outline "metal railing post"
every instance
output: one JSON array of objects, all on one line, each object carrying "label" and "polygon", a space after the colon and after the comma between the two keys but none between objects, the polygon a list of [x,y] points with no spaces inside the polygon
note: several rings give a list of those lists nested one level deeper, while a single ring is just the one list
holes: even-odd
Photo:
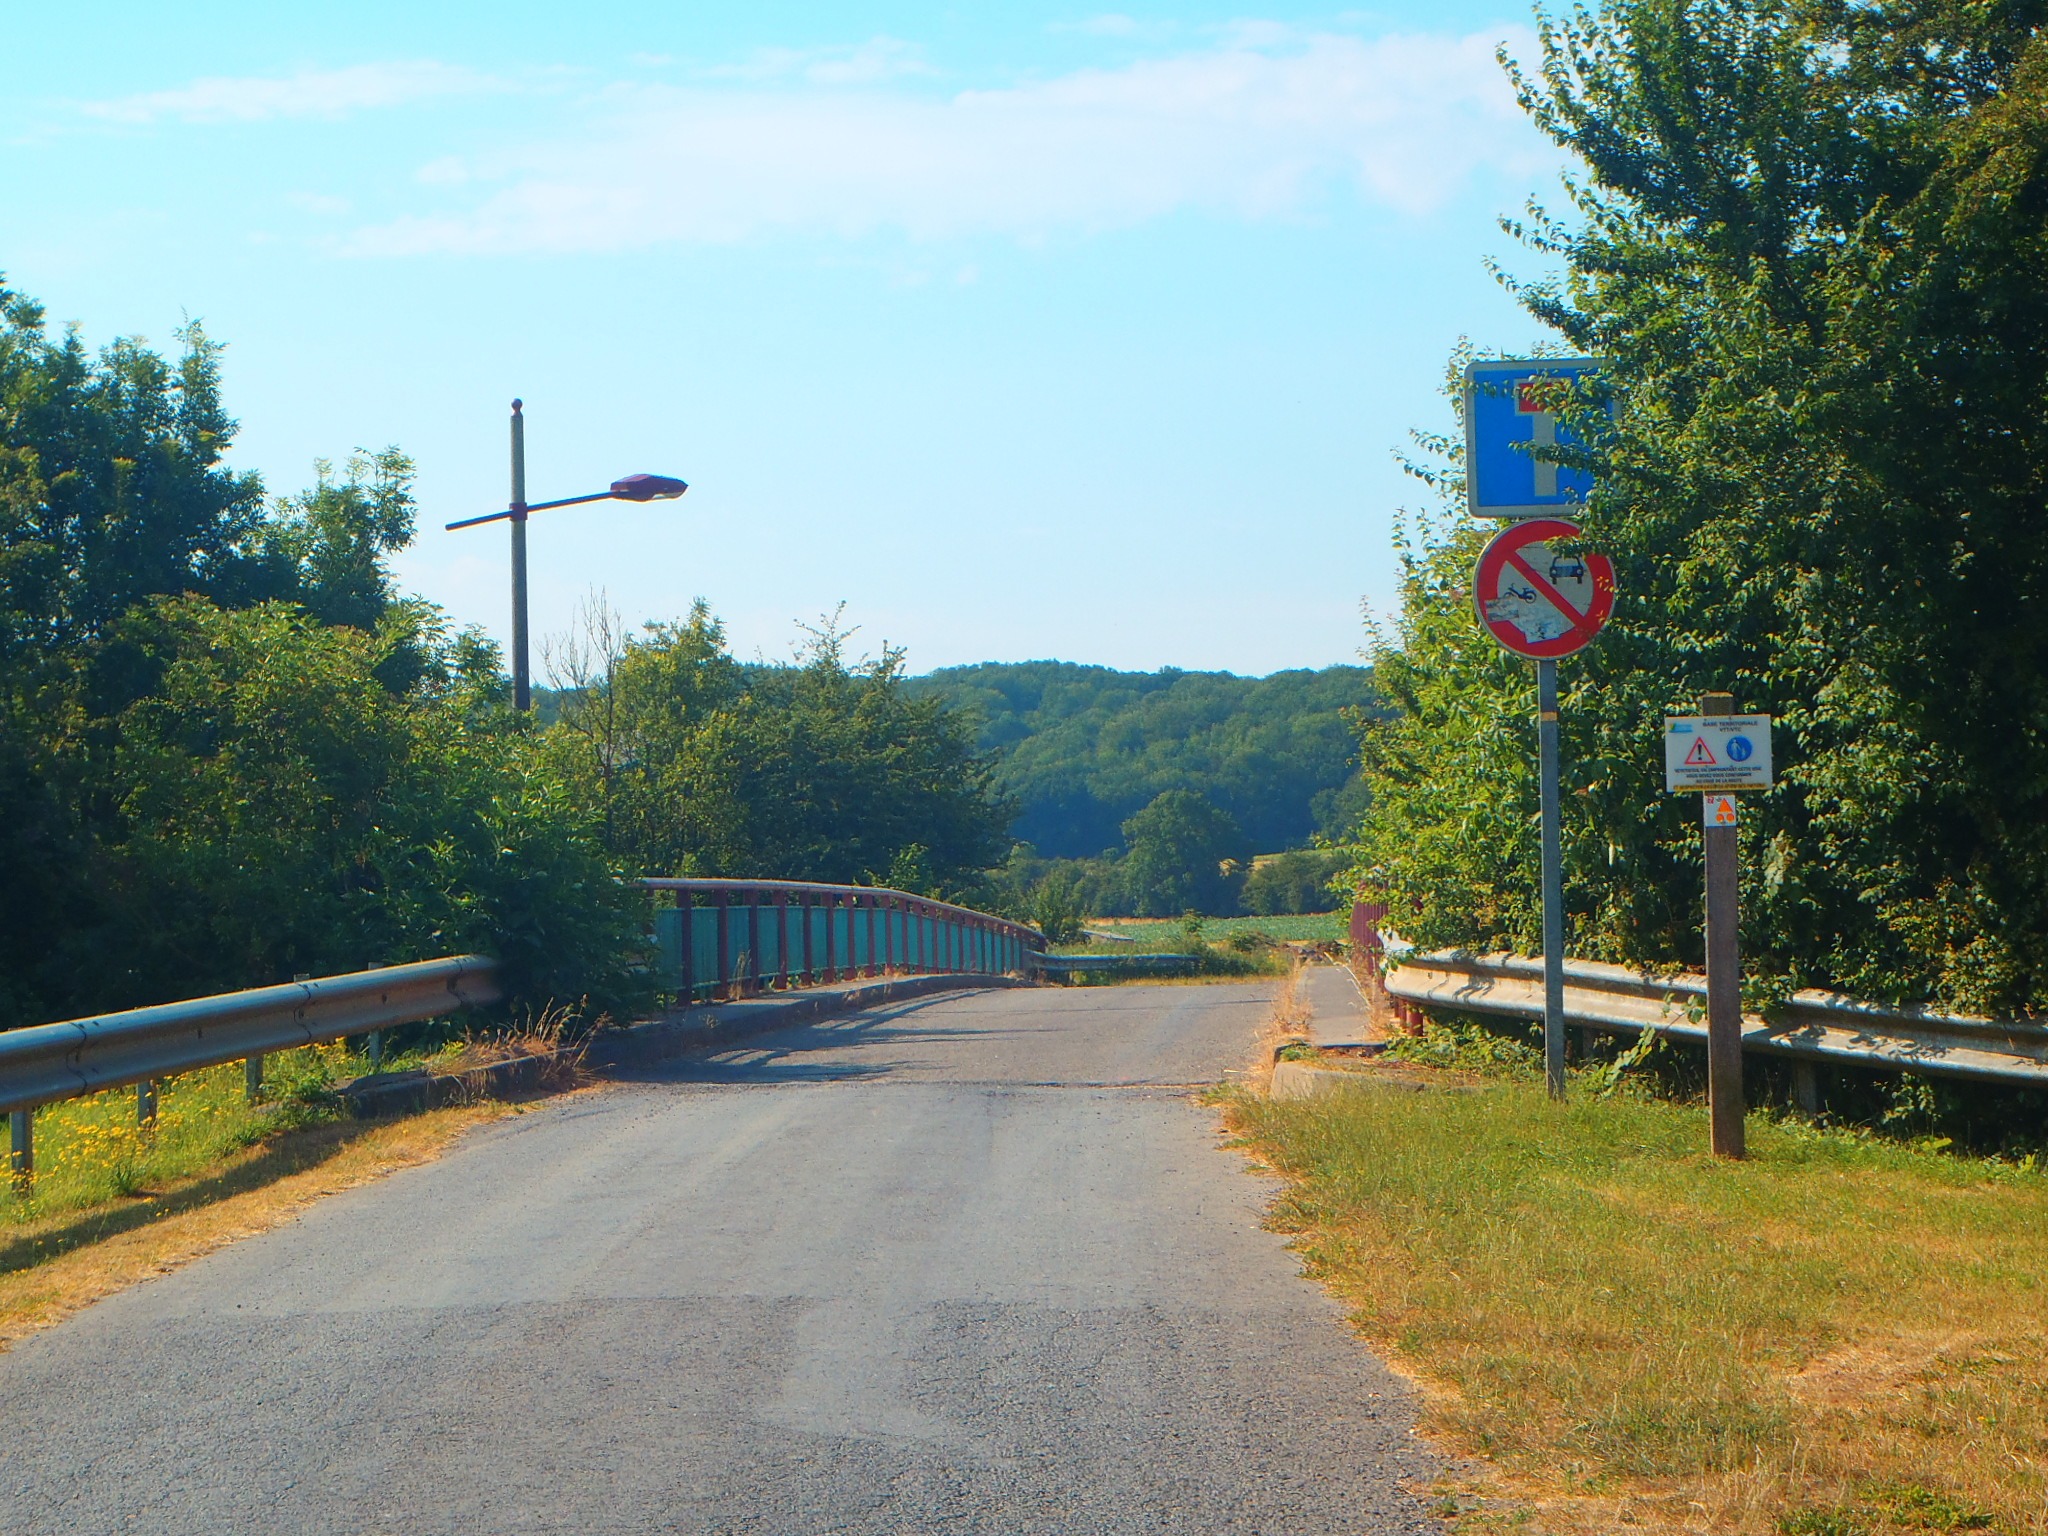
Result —
[{"label": "metal railing post", "polygon": [[806,985],[816,984],[817,975],[814,959],[812,905],[809,894],[799,895],[799,914],[801,925],[801,946],[803,979]]},{"label": "metal railing post", "polygon": [[716,994],[722,998],[729,998],[731,978],[730,891],[721,892],[716,911],[716,933],[717,943],[716,966]]},{"label": "metal railing post", "polygon": [[157,1082],[152,1079],[146,1079],[136,1084],[136,1105],[138,1126],[146,1132],[153,1132],[158,1116],[158,1103]]},{"label": "metal railing post", "polygon": [[778,989],[786,991],[790,989],[790,949],[788,925],[789,905],[786,893],[776,893],[776,918],[778,942]]},{"label": "metal railing post", "polygon": [[756,994],[763,990],[764,967],[762,957],[760,914],[763,893],[755,892],[750,895],[748,902],[749,964],[751,979],[747,989]]},{"label": "metal railing post", "polygon": [[34,1155],[33,1141],[34,1109],[21,1109],[10,1113],[10,1148],[9,1165],[11,1186],[17,1199],[25,1201],[33,1195]]},{"label": "metal railing post", "polygon": [[677,892],[678,927],[681,953],[680,976],[680,992],[685,1007],[694,1002],[696,987],[693,914],[695,907],[695,894],[686,890]]},{"label": "metal railing post", "polygon": [[264,1056],[259,1053],[244,1059],[245,1093],[246,1101],[251,1104],[259,1102],[263,1096]]}]

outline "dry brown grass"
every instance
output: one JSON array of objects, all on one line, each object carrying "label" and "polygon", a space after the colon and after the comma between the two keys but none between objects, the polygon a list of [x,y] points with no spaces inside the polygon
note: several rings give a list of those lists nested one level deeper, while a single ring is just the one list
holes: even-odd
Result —
[{"label": "dry brown grass", "polygon": [[1242,1076],[1245,1086],[1254,1093],[1262,1095],[1269,1092],[1273,1068],[1281,1050],[1291,1044],[1305,1044],[1309,1038],[1312,1012],[1300,986],[1302,966],[1297,962],[1276,989],[1268,1015],[1255,1039]]},{"label": "dry brown grass", "polygon": [[167,1272],[236,1240],[277,1227],[319,1198],[439,1157],[464,1130],[512,1111],[505,1105],[488,1103],[444,1109],[392,1122],[330,1122],[286,1133],[223,1159],[215,1166],[143,1198],[0,1228],[0,1350],[32,1332],[51,1326],[103,1297]]},{"label": "dry brown grass", "polygon": [[498,1095],[485,1069],[511,1062],[534,1060],[539,1067],[529,1091],[563,1092],[587,1085],[592,1080],[585,1069],[585,1059],[596,1033],[611,1024],[605,1015],[586,1028],[582,1005],[549,1004],[513,1029],[467,1034],[458,1052],[431,1063],[434,1075],[463,1078],[465,1101],[478,1102]]},{"label": "dry brown grass", "polygon": [[1423,1426],[1436,1440],[1492,1469],[1446,1486],[1465,1531],[1739,1533],[1743,1536],[1858,1536],[1925,1531],[2048,1531],[2048,1178],[2006,1167],[1752,1119],[1750,1161],[1731,1165],[1707,1157],[1700,1110],[1631,1099],[1549,1105],[1539,1084],[1494,1081],[1478,1094],[1358,1094],[1287,1105],[1234,1096],[1227,1111],[1253,1156],[1291,1181],[1274,1223],[1294,1235],[1307,1269],[1345,1300],[1360,1334],[1424,1385]]}]

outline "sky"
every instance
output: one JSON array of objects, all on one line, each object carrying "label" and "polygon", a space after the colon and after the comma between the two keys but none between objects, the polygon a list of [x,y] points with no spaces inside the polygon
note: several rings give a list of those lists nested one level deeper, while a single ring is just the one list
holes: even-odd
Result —
[{"label": "sky", "polygon": [[167,349],[188,317],[224,344],[228,404],[242,425],[232,458],[280,494],[309,484],[317,461],[396,444],[417,461],[420,537],[396,562],[403,584],[502,639],[510,627],[505,526],[445,532],[441,524],[506,504],[508,402],[525,400],[531,500],[586,494],[639,470],[688,479],[685,499],[641,507],[611,501],[534,515],[530,528],[533,633],[559,637],[596,593],[632,623],[678,617],[703,596],[743,657],[786,658],[800,629],[843,604],[857,652],[902,645],[911,669],[1038,658],[1257,673],[1358,660],[1364,606],[1384,615],[1396,601],[1393,517],[1428,497],[1398,466],[1411,429],[1445,430],[1444,367],[1459,339],[1510,356],[1550,340],[1487,270],[1542,271],[1497,222],[1558,194],[1559,156],[1523,119],[1493,54],[1533,55],[1530,13],[1495,0],[1438,0],[1340,12],[1183,6],[1126,14],[1055,5],[509,3],[73,4],[9,17],[10,89],[0,101],[0,274],[94,343],[135,335]]}]

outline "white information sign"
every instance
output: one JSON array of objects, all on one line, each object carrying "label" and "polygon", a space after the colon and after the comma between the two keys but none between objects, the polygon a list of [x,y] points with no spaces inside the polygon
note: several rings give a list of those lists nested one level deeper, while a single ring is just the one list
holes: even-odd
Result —
[{"label": "white information sign", "polygon": [[1764,715],[1667,717],[1664,741],[1667,792],[1692,792],[1759,790],[1772,788],[1771,717]]}]

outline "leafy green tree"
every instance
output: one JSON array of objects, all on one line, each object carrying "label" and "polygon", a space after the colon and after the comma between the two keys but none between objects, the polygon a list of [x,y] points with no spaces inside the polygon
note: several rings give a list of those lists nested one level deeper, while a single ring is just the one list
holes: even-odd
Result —
[{"label": "leafy green tree", "polygon": [[[1569,894],[1576,950],[1646,962],[1698,959],[1696,807],[1660,791],[1660,720],[1715,687],[1777,717],[1781,788],[1745,801],[1744,946],[1754,965],[1784,980],[1991,1010],[2038,1005],[2048,996],[2048,776],[2037,744],[2048,734],[2048,544],[2040,538],[2048,476],[2048,6],[1947,0],[1612,0],[1542,27],[1542,58],[1520,88],[1535,119],[1584,164],[1568,220],[1533,213],[1523,231],[1564,270],[1521,291],[1571,348],[1611,358],[1617,414],[1584,457],[1601,481],[1584,519],[1588,540],[1617,558],[1621,597],[1609,632],[1565,672]],[[1404,717],[1369,734],[1360,886],[1390,896],[1422,942],[1528,943],[1533,929],[1528,683],[1522,666],[1492,655],[1465,611],[1472,531],[1418,523],[1403,618],[1375,670]],[[1454,499],[1461,472],[1455,443],[1437,439],[1433,476]]]},{"label": "leafy green tree", "polygon": [[1259,859],[1244,879],[1241,899],[1246,911],[1260,915],[1317,913],[1329,911],[1338,903],[1330,884],[1341,872],[1347,860],[1342,853],[1322,848],[1292,851]]},{"label": "leafy green tree", "polygon": [[0,653],[45,652],[100,635],[138,602],[153,596],[193,592],[222,595],[235,589],[245,571],[245,542],[263,518],[261,482],[252,474],[234,472],[222,462],[236,429],[220,397],[219,347],[194,323],[179,333],[185,350],[174,364],[135,340],[119,340],[94,357],[74,332],[51,338],[39,305],[0,286]]},{"label": "leafy green tree", "polygon": [[526,1000],[581,997],[621,1007],[643,990],[634,899],[616,883],[577,800],[555,781],[508,709],[496,651],[477,634],[449,635],[438,612],[396,592],[385,561],[412,533],[411,464],[395,450],[354,456],[339,476],[323,465],[311,491],[267,504],[259,481],[224,466],[235,425],[221,403],[219,346],[189,326],[175,362],[130,339],[89,355],[73,332],[53,339],[33,302],[0,290],[0,796],[0,1027],[470,948],[500,954]]},{"label": "leafy green tree", "polygon": [[531,999],[593,995],[603,1006],[627,1006],[641,988],[630,968],[639,948],[637,902],[615,879],[572,800],[537,770],[532,747],[444,666],[434,688],[395,694],[378,675],[391,640],[345,626],[322,625],[295,606],[274,603],[230,612],[193,597],[134,611],[124,626],[129,639],[161,664],[161,683],[123,712],[107,779],[119,816],[102,840],[102,867],[113,876],[107,927],[93,936],[107,1001],[125,1004],[479,949],[504,959],[518,991]]},{"label": "leafy green tree", "polygon": [[1012,812],[965,720],[938,698],[913,696],[904,688],[901,653],[888,650],[876,662],[849,663],[835,621],[820,627],[793,666],[739,665],[727,653],[722,629],[700,602],[685,623],[650,625],[636,638],[599,607],[586,616],[583,637],[563,654],[558,724],[550,731],[557,762],[594,808],[620,865],[648,873],[726,875],[882,884],[907,881],[923,893],[960,898],[979,896],[1009,845],[1003,829]]},{"label": "leafy green tree", "polygon": [[1228,915],[1238,911],[1238,890],[1251,853],[1246,838],[1231,815],[1194,791],[1167,790],[1123,824],[1128,850],[1120,869],[1139,916],[1166,916],[1191,911],[1211,915]]}]

